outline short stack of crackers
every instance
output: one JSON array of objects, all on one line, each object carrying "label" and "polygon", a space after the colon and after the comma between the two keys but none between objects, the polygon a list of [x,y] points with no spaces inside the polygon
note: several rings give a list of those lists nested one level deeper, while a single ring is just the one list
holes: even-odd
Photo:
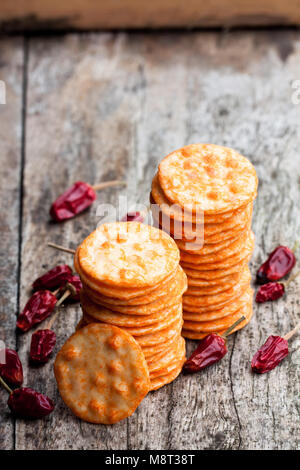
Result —
[{"label": "short stack of crackers", "polygon": [[185,342],[181,335],[182,323],[182,296],[187,287],[186,275],[179,264],[180,254],[177,245],[171,237],[159,229],[137,222],[117,222],[102,225],[85,239],[78,248],[75,255],[75,269],[79,273],[83,286],[81,297],[83,316],[78,328],[91,323],[100,322],[116,326],[133,336],[140,347],[146,360],[150,379],[150,390],[155,390],[172,381],[179,375],[185,360]]},{"label": "short stack of crackers", "polygon": [[257,176],[254,168],[249,160],[232,149],[209,144],[197,144],[187,146],[173,152],[163,159],[153,180],[150,200],[152,204],[152,212],[155,224],[172,235],[180,250],[180,263],[187,276],[188,288],[183,297],[183,337],[194,339],[201,339],[208,334],[214,332],[221,334],[243,315],[245,319],[232,332],[245,326],[250,320],[253,312],[252,308],[253,292],[250,286],[251,278],[248,263],[254,248],[254,235],[251,230],[252,208],[257,192]]}]

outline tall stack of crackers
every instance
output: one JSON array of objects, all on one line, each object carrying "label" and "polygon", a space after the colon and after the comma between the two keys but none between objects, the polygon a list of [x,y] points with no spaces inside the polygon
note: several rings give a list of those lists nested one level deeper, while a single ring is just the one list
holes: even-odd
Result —
[{"label": "tall stack of crackers", "polygon": [[159,229],[137,222],[117,222],[102,225],[87,237],[76,250],[75,259],[75,268],[82,281],[81,303],[83,316],[77,329],[89,324],[98,322],[116,326],[132,335],[142,350],[148,367],[150,380],[150,390],[155,390],[172,381],[179,375],[185,360],[185,342],[181,334],[183,321],[182,314],[182,296],[187,287],[187,278],[179,264],[180,254],[177,245],[169,235]]},{"label": "tall stack of crackers", "polygon": [[183,315],[184,323],[182,333],[186,338],[201,339],[213,331],[221,334],[243,315],[245,319],[232,332],[243,327],[250,321],[253,312],[252,308],[253,292],[250,286],[251,278],[248,263],[254,248],[254,235],[251,228],[253,202],[256,196],[258,180],[254,167],[249,160],[232,149],[209,144],[197,144],[187,146],[173,152],[163,159],[153,180],[150,199],[152,206],[153,219],[156,225],[171,234],[180,250],[180,263],[187,276],[188,288],[183,297]]}]

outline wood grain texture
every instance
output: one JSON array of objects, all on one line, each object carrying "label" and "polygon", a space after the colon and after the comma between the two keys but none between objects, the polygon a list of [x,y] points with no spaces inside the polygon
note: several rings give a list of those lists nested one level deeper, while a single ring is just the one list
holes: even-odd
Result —
[{"label": "wood grain texture", "polygon": [[13,0],[2,0],[0,7],[0,29],[7,31],[64,30],[77,29],[97,29],[132,28],[213,27],[219,26],[224,27],[252,25],[275,25],[300,24],[300,8],[298,0],[266,0],[262,1],[256,0],[212,0],[208,1],[200,0],[189,0],[185,2],[178,0],[153,0],[149,2],[142,2],[138,0],[109,0],[70,0],[63,2],[59,0],[44,0],[40,2],[33,0]]},{"label": "wood grain texture", "polygon": [[[44,270],[59,262],[72,262],[69,255],[55,252],[45,246],[48,240],[74,248],[99,222],[96,204],[90,211],[67,223],[56,225],[49,222],[48,209],[54,198],[75,180],[80,179],[93,183],[111,178],[128,179],[128,190],[106,190],[99,195],[98,201],[116,203],[118,194],[127,194],[131,202],[147,203],[151,180],[160,159],[175,148],[194,142],[210,142],[233,147],[248,156],[255,165],[260,179],[259,194],[255,206],[253,227],[256,234],[256,248],[251,265],[253,272],[271,249],[280,242],[292,246],[299,235],[300,216],[299,131],[300,106],[292,103],[292,81],[300,78],[300,34],[288,32],[215,34],[211,33],[109,34],[68,35],[58,38],[36,38],[29,41],[28,86],[21,284],[21,305],[25,303],[32,280]],[[27,362],[31,333],[20,339],[20,352],[26,367],[27,382],[57,400],[57,409],[46,420],[35,423],[18,421],[16,429],[16,449],[295,449],[299,447],[299,367],[299,334],[291,343],[291,354],[277,370],[263,376],[251,375],[250,358],[270,333],[285,334],[299,315],[299,281],[291,288],[286,298],[275,303],[255,306],[255,316],[249,326],[228,340],[229,353],[219,364],[195,376],[180,376],[174,383],[148,395],[131,418],[114,426],[97,426],[78,421],[64,406],[57,392],[52,370],[53,360],[41,369],[29,368]],[[72,332],[80,316],[79,305],[64,308],[55,325],[59,347]],[[188,351],[192,350],[196,343],[188,341]]]},{"label": "wood grain texture", "polygon": [[[4,81],[6,90],[6,104],[0,104],[0,153],[1,157],[0,174],[1,183],[0,188],[1,212],[0,218],[1,230],[0,277],[1,288],[0,307],[0,341],[4,342],[6,346],[15,349],[17,345],[15,333],[15,316],[18,306],[19,238],[20,184],[21,170],[22,102],[23,68],[23,39],[16,39],[0,40],[0,80]],[[1,409],[0,422],[0,449],[11,449],[14,445],[14,422],[11,418],[6,405],[8,397],[4,390],[0,390],[0,405]]]}]

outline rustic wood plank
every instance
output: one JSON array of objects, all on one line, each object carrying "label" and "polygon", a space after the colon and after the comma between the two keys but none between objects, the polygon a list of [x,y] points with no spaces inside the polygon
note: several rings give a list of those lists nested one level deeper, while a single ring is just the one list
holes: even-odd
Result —
[{"label": "rustic wood plank", "polygon": [[179,0],[153,0],[147,3],[136,0],[107,1],[83,0],[71,0],[64,2],[57,0],[44,0],[43,2],[16,0],[12,4],[11,0],[2,0],[0,7],[0,29],[7,31],[39,31],[81,29],[99,29],[103,30],[125,28],[208,27],[248,26],[300,24],[300,8],[297,0],[290,0],[286,2],[282,0],[249,0],[241,2],[240,0],[212,0],[208,2],[201,0],[190,0],[186,3]]},{"label": "rustic wood plank", "polygon": [[[22,88],[23,74],[23,41],[20,37],[13,39],[0,39],[0,80],[4,81],[6,92],[6,104],[0,104],[0,153],[1,157],[0,174],[1,183],[0,188],[0,198],[2,207],[1,220],[1,253],[0,257],[1,307],[0,339],[8,347],[16,349],[15,323],[18,300],[18,290],[17,286],[18,280],[19,224],[20,198],[22,115],[22,102],[23,92]],[[7,393],[1,389],[0,396],[0,405],[1,409],[0,424],[1,429],[0,438],[0,449],[12,449],[14,445],[14,421],[11,417],[7,408]]]},{"label": "rustic wood plank", "polygon": [[[158,162],[168,152],[187,143],[207,141],[235,147],[249,157],[256,166],[260,179],[259,196],[255,207],[254,224],[258,245],[252,263],[253,270],[278,242],[292,245],[299,230],[299,129],[295,126],[299,121],[300,107],[291,103],[291,81],[300,77],[300,37],[298,33],[283,32],[223,34],[207,33],[169,34],[95,34],[30,40],[27,123],[23,246],[22,250],[21,303],[25,302],[31,280],[45,268],[70,259],[65,255],[51,251],[44,246],[48,239],[73,247],[97,225],[96,208],[72,221],[58,226],[48,222],[48,207],[55,196],[76,179],[91,181],[125,177],[129,183],[127,191],[130,201],[147,202],[151,180]],[[276,372],[260,377],[253,376],[248,368],[251,356],[269,333],[283,333],[292,327],[292,315],[298,315],[299,300],[296,289],[284,300],[272,305],[260,306],[251,324],[228,341],[229,353],[220,364],[197,376],[180,378],[171,385],[148,395],[131,419],[111,427],[96,426],[80,422],[67,411],[59,398],[53,378],[52,361],[42,369],[27,369],[28,381],[57,400],[57,409],[47,420],[37,423],[17,423],[16,448],[184,449],[293,448],[299,446],[296,430],[300,423],[297,412],[299,373],[296,369],[298,337],[291,344],[291,355]],[[55,326],[60,346],[72,331],[80,315],[79,306],[70,306],[63,311]],[[116,189],[99,195],[99,201],[116,203]],[[30,334],[22,337],[21,354],[25,361],[28,353]],[[196,344],[189,341],[189,350]]]}]

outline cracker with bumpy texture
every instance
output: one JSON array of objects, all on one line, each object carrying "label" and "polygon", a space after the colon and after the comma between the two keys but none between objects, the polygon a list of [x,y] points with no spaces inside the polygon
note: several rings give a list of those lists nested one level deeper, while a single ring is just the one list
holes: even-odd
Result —
[{"label": "cracker with bumpy texture", "polygon": [[232,211],[254,200],[256,196],[258,180],[255,169],[249,160],[232,149],[211,144],[196,144],[186,146],[173,152],[164,158],[159,165],[158,178],[161,187],[168,200],[182,207],[190,208],[193,212],[193,206],[199,206],[207,214],[214,214]]},{"label": "cracker with bumpy texture", "polygon": [[189,312],[184,307],[183,315],[184,321],[198,322],[211,321],[216,319],[225,317],[234,313],[240,309],[246,304],[252,303],[253,297],[253,290],[249,287],[240,297],[233,301],[218,309],[214,308],[210,311]]},{"label": "cracker with bumpy texture", "polygon": [[116,287],[137,288],[142,289],[157,285],[177,269],[179,261],[179,251],[173,239],[165,233],[151,226],[136,222],[115,222],[101,225],[85,239],[77,249],[77,260],[80,272],[87,276],[94,282]]},{"label": "cracker with bumpy texture", "polygon": [[[199,214],[197,219],[195,214],[188,210],[184,210],[177,204],[172,204],[166,197],[159,183],[158,174],[156,174],[152,180],[152,184],[150,196],[150,203],[160,207],[163,214],[167,217],[172,218],[179,221],[185,221],[193,223],[197,223],[199,220]],[[241,211],[244,210],[245,206],[243,206],[238,209],[234,211],[225,212],[221,214],[204,214],[204,222],[209,224],[214,223],[219,223],[224,222],[232,217],[236,215]],[[156,212],[157,208],[155,206],[154,211]],[[195,206],[195,212],[197,209]]]},{"label": "cracker with bumpy texture", "polygon": [[141,349],[133,337],[121,329],[114,326],[101,324],[91,324],[80,329],[69,338],[57,355],[54,366],[54,370],[58,388],[63,400],[75,415],[84,420],[93,423],[112,424],[126,418],[132,414],[148,392],[150,387],[149,375],[147,365]]}]

